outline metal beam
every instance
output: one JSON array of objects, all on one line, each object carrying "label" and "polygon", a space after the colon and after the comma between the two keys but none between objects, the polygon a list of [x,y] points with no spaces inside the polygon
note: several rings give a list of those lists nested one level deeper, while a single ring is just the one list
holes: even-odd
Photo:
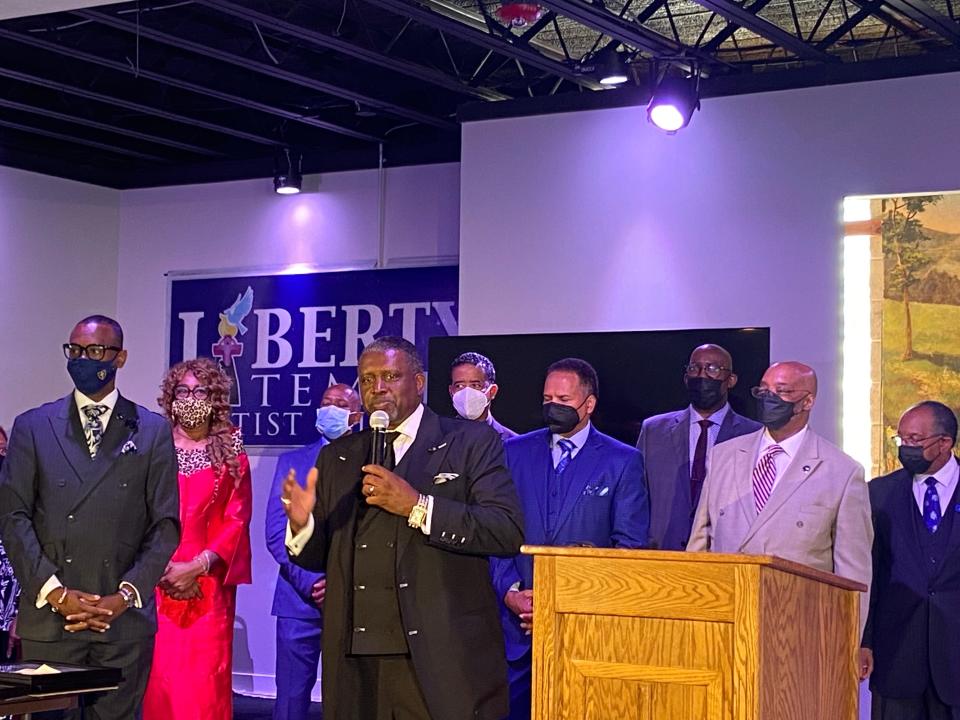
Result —
[{"label": "metal beam", "polygon": [[410,18],[419,23],[454,36],[468,42],[499,54],[519,61],[555,76],[558,76],[589,89],[595,87],[587,79],[577,74],[569,67],[560,62],[548,58],[526,45],[516,45],[465,24],[447,16],[419,5],[414,5],[404,0],[365,0],[366,3],[389,11],[401,16]]},{"label": "metal beam", "polygon": [[[423,112],[302,75],[265,63],[246,58],[157,30],[103,12],[90,10],[76,10],[73,14],[129,33],[206,57],[270,77],[305,87],[336,97],[383,111],[401,118],[447,130],[457,129],[457,124]],[[326,128],[344,134],[360,135],[336,125]],[[364,139],[373,140],[369,135]]]},{"label": "metal beam", "polygon": [[20,124],[15,122],[0,119],[0,127],[5,127],[18,131],[50,138],[65,142],[91,147],[96,149],[152,162],[159,162],[164,163],[169,161],[164,158],[82,138],[72,136],[57,132]]},{"label": "metal beam", "polygon": [[400,58],[391,57],[315,30],[305,28],[285,20],[241,6],[227,0],[194,0],[195,4],[207,6],[227,15],[256,24],[283,34],[342,54],[428,83],[455,92],[486,100],[497,100],[510,99],[508,95],[492,90],[472,87],[446,74]]},{"label": "metal beam", "polygon": [[731,22],[773,42],[777,45],[791,52],[801,59],[820,62],[835,62],[839,59],[807,43],[801,39],[740,6],[731,0],[695,0],[696,3],[716,13]]},{"label": "metal beam", "polygon": [[[130,101],[32,75],[0,66],[0,76],[38,86],[126,109],[135,112],[231,136],[250,142],[276,147],[279,143],[275,140],[232,128],[181,115],[157,108]],[[3,37],[4,30],[0,29],[0,37]]]},{"label": "metal beam", "polygon": [[716,59],[695,48],[688,47],[638,24],[593,5],[589,5],[579,0],[541,0],[541,4],[560,14],[605,34],[618,41],[646,52],[656,57],[674,57],[685,56],[698,59],[711,64],[717,63]]},{"label": "metal beam", "polygon": [[11,109],[96,129],[111,133],[192,153],[214,157],[225,157],[225,153],[218,152],[194,145],[177,141],[147,133],[137,131],[83,117],[63,113],[46,108],[14,101],[0,97],[0,107]]},{"label": "metal beam", "polygon": [[884,4],[914,22],[928,30],[937,34],[954,44],[960,46],[960,24],[947,17],[928,4],[925,0],[885,0]]},{"label": "metal beam", "polygon": [[[325,130],[329,130],[361,140],[376,142],[381,141],[374,136],[348,129],[296,113],[238,96],[227,93],[152,71],[141,68],[137,71],[137,77],[144,78],[160,83],[224,101],[232,104],[303,123]],[[112,69],[128,76],[132,73],[131,67],[125,64],[52,42],[10,31],[0,26],[0,37],[22,43],[34,47]],[[276,144],[273,140],[268,144]]]}]

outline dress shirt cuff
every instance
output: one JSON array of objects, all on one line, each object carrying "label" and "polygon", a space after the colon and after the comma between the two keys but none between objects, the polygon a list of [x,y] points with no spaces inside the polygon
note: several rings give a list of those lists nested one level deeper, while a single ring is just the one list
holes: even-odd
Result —
[{"label": "dress shirt cuff", "polygon": [[40,609],[46,606],[48,603],[46,598],[52,591],[63,586],[56,575],[52,575],[42,587],[36,600],[36,608]]},{"label": "dress shirt cuff", "polygon": [[513,583],[508,590],[508,592],[518,592],[520,591],[521,583],[520,581],[516,581],[518,582]]},{"label": "dress shirt cuff", "polygon": [[288,519],[285,532],[285,545],[290,555],[297,558],[313,535],[315,525],[312,513],[308,518],[307,524],[294,536]]},{"label": "dress shirt cuff", "polygon": [[125,587],[131,591],[134,595],[134,607],[139,609],[143,607],[142,605],[141,596],[137,588],[131,583],[127,581],[123,581],[118,585],[118,590]]},{"label": "dress shirt cuff", "polygon": [[427,495],[427,511],[425,520],[420,529],[424,534],[429,536],[432,522],[432,516],[434,505],[434,499],[432,495]]}]

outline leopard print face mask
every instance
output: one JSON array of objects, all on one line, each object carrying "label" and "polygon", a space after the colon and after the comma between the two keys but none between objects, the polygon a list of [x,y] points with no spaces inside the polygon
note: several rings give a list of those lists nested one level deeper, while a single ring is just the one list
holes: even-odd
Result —
[{"label": "leopard print face mask", "polygon": [[174,400],[172,404],[172,412],[178,424],[185,429],[193,429],[201,426],[208,420],[212,413],[213,409],[211,403],[205,399],[203,400],[191,397]]}]

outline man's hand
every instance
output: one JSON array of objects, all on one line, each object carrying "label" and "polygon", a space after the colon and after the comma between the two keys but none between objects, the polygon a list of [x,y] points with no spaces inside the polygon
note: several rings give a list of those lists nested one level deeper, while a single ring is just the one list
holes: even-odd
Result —
[{"label": "man's hand", "polygon": [[874,659],[872,649],[861,647],[859,650],[859,679],[862,681],[868,679],[872,673],[874,668]]},{"label": "man's hand", "polygon": [[202,574],[204,569],[199,561],[194,560],[187,562],[170,562],[159,582],[160,587],[169,594],[175,593],[183,595],[196,584],[196,579]]},{"label": "man's hand", "polygon": [[520,618],[522,628],[528,636],[532,633],[533,619],[533,592],[530,588],[526,590],[509,590],[504,597],[504,605]]},{"label": "man's hand", "polygon": [[281,501],[289,521],[292,533],[295,535],[306,526],[308,519],[312,513],[316,503],[316,489],[318,478],[318,471],[314,466],[308,473],[306,481],[306,487],[301,487],[296,478],[296,471],[291,469],[284,480],[281,493]]},{"label": "man's hand", "polygon": [[318,608],[322,609],[325,596],[326,578],[321,578],[312,586],[311,593],[312,598],[315,604]]},{"label": "man's hand", "polygon": [[17,648],[20,646],[20,638],[17,632],[17,618],[15,615],[8,630],[8,637],[7,646],[5,649],[6,657],[11,659],[16,657]]},{"label": "man's hand", "polygon": [[361,468],[365,474],[362,481],[362,491],[365,496],[368,505],[375,506],[393,514],[407,517],[419,501],[419,493],[401,477],[379,465],[366,465]]},{"label": "man's hand", "polygon": [[[108,608],[99,607],[101,596],[76,590],[65,590],[61,587],[55,589],[49,593],[46,599],[56,611],[66,619],[65,629],[69,632],[76,632],[80,630],[88,629],[98,632],[106,632],[109,628],[108,618],[112,615],[112,611]],[[59,600],[63,595],[63,602]]]}]

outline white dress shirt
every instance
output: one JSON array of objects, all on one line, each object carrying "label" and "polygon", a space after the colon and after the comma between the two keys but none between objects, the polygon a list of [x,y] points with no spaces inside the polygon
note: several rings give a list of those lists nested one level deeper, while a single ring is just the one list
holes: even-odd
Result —
[{"label": "white dress shirt", "polygon": [[592,423],[589,420],[585,427],[567,439],[562,434],[553,433],[551,437],[551,451],[554,469],[556,467],[562,455],[563,451],[559,444],[559,440],[566,439],[574,443],[574,447],[571,453],[571,460],[577,456],[585,443],[592,427]]},{"label": "white dress shirt", "polygon": [[[932,475],[936,480],[936,488],[941,509],[941,515],[946,514],[946,507],[953,497],[960,475],[960,466],[956,458],[952,458],[945,465]],[[918,474],[914,476],[912,489],[918,507],[922,515],[924,497],[927,489],[926,480],[931,474]]]},{"label": "white dress shirt", "polygon": [[709,469],[709,460],[711,453],[709,452],[716,443],[721,425],[730,409],[729,403],[725,403],[722,407],[704,419],[698,411],[694,409],[692,405],[688,407],[689,417],[689,466],[692,474],[694,458],[702,427],[698,424],[702,419],[710,420],[713,424],[708,427],[707,444],[706,448],[707,452],[705,460],[707,469]]},{"label": "white dress shirt", "polygon": [[[75,389],[73,395],[79,414],[81,424],[84,428],[84,432],[88,448],[92,434],[86,427],[87,417],[83,409],[89,406],[98,405],[104,406],[108,409],[98,417],[105,432],[119,396],[119,390],[115,389],[100,401],[93,400]],[[38,609],[47,605],[47,596],[54,590],[63,586],[56,575],[52,575],[41,588],[35,603]],[[127,586],[135,595],[134,606],[138,608],[142,607],[140,593],[134,585],[128,582],[121,582],[120,587]]]},{"label": "white dress shirt", "polygon": [[[411,414],[392,431],[398,433],[393,442],[395,463],[398,464],[415,441],[424,415],[424,407],[421,403]],[[301,553],[312,536],[315,529],[315,522],[312,513],[308,517],[306,525],[294,536],[289,520],[286,527],[285,544],[290,555],[296,557]],[[426,519],[420,530],[425,534],[429,536],[432,518],[433,504],[433,496],[428,494],[427,499],[428,506]]]},{"label": "white dress shirt", "polygon": [[775,444],[779,445],[785,451],[774,458],[776,473],[775,479],[771,488],[772,492],[795,457],[802,443],[807,431],[806,425],[799,432],[779,442],[775,441],[766,428],[763,433],[758,454],[754,461],[754,468],[768,447]]}]

